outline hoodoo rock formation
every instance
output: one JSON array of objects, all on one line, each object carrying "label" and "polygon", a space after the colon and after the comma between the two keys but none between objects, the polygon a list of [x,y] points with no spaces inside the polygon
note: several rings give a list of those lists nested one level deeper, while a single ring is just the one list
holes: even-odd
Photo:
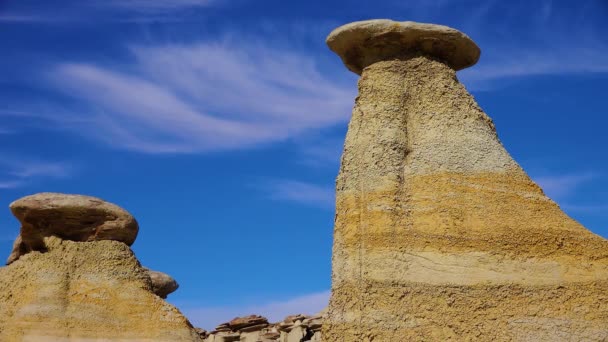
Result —
[{"label": "hoodoo rock formation", "polygon": [[333,253],[332,295],[323,333],[324,340],[345,342],[446,341],[608,341],[608,241],[592,233],[566,215],[527,175],[500,143],[493,123],[457,79],[456,70],[476,64],[480,50],[471,39],[459,31],[443,26],[384,20],[372,20],[345,25],[330,33],[327,43],[351,71],[360,74],[359,91],[348,130],[337,183],[337,205]]},{"label": "hoodoo rock formation", "polygon": [[135,239],[137,232],[137,223],[129,213],[119,207],[96,198],[84,196],[45,193],[26,197],[13,203],[10,208],[22,224],[21,233],[16,244],[18,252],[8,266],[0,268],[0,341],[146,341],[201,341],[200,337],[185,317],[174,307],[161,299],[177,288],[177,283],[169,276],[159,272],[151,271],[141,266],[129,246]]},{"label": "hoodoo rock formation", "polygon": [[135,241],[138,231],[138,224],[134,217],[123,209],[115,205],[93,197],[78,195],[68,195],[53,193],[42,193],[24,197],[10,204],[10,209],[21,223],[21,231],[13,246],[13,250],[7,261],[7,265],[13,262],[22,255],[32,251],[43,251],[45,247],[43,241],[44,237],[53,236],[72,241],[90,241],[109,240],[120,241],[130,246]]}]

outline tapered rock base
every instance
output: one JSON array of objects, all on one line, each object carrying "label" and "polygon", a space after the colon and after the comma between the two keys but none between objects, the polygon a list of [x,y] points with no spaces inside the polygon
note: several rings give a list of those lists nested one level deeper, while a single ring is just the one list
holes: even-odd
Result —
[{"label": "tapered rock base", "polygon": [[597,341],[608,341],[608,241],[592,233],[566,215],[526,174],[507,152],[498,139],[492,122],[457,79],[454,69],[434,56],[427,56],[418,52],[369,64],[363,69],[357,98],[347,135],[337,183],[337,202],[333,254],[332,296],[323,335],[326,341],[354,342],[369,341]]}]

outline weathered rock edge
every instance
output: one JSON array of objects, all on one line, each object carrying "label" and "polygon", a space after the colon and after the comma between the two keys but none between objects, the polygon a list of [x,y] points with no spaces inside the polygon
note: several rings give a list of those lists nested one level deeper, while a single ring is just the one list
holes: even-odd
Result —
[{"label": "weathered rock edge", "polygon": [[340,27],[331,32],[326,41],[331,50],[340,56],[346,67],[353,72],[360,75],[364,68],[378,61],[394,59],[405,59],[420,55],[434,58],[444,62],[456,71],[472,66],[478,61],[480,54],[480,48],[465,34],[452,28],[440,25],[419,23],[410,21],[400,22],[384,19],[375,19],[350,23]]}]

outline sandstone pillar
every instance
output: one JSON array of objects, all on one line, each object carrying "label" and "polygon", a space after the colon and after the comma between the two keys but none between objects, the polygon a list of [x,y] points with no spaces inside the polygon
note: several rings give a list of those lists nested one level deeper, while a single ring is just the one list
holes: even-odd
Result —
[{"label": "sandstone pillar", "polygon": [[333,255],[332,295],[323,335],[325,340],[347,342],[477,340],[489,341],[522,340],[538,341],[579,340],[600,341],[608,339],[608,241],[592,233],[570,218],[531,180],[500,143],[492,122],[457,79],[455,71],[476,64],[480,52],[474,42],[461,32],[444,26],[385,20],[373,20],[345,25],[332,32],[327,41],[330,48],[339,55],[350,70],[360,75],[359,90],[347,135],[336,189],[337,203]]}]

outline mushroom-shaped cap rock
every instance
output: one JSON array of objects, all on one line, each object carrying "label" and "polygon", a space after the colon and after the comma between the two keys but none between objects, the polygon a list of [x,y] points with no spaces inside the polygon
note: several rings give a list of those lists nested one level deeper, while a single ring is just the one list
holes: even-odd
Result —
[{"label": "mushroom-shaped cap rock", "polygon": [[138,231],[138,223],[130,213],[118,206],[95,197],[56,193],[41,193],[24,197],[12,203],[10,208],[15,217],[21,222],[21,230],[7,264],[11,263],[30,251],[44,251],[45,247],[43,241],[45,237],[55,236],[64,240],[81,241],[115,240],[130,245],[135,241]]},{"label": "mushroom-shaped cap rock", "polygon": [[327,39],[327,43],[331,50],[338,54],[348,69],[360,75],[365,67],[377,62],[385,60],[406,58],[421,55],[429,56],[442,61],[455,70],[460,70],[472,66],[478,61],[480,54],[480,49],[467,35],[455,29],[440,25],[419,23],[410,21],[400,22],[384,19],[377,19],[350,23],[340,27],[331,32]]}]

